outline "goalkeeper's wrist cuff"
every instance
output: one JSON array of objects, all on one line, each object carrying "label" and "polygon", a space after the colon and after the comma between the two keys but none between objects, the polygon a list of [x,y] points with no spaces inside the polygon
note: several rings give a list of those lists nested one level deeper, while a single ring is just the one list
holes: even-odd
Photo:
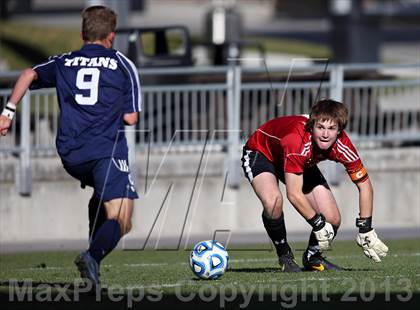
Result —
[{"label": "goalkeeper's wrist cuff", "polygon": [[4,108],[3,111],[1,115],[5,116],[11,120],[13,120],[14,114],[15,116],[16,109],[16,105],[14,103],[10,102],[8,102]]},{"label": "goalkeeper's wrist cuff", "polygon": [[372,230],[372,215],[371,217],[363,218],[356,218],[356,227],[360,228],[359,229],[359,233],[366,233]]},{"label": "goalkeeper's wrist cuff", "polygon": [[325,225],[325,217],[321,214],[317,214],[312,218],[307,220],[308,223],[312,226],[314,231],[318,231],[324,227]]}]

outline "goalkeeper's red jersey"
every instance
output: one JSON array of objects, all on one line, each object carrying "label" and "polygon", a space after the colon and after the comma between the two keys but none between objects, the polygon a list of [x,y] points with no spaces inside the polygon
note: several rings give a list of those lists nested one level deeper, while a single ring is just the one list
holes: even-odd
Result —
[{"label": "goalkeeper's red jersey", "polygon": [[347,134],[343,131],[339,134],[336,142],[327,150],[320,150],[312,141],[311,133],[305,130],[304,126],[309,117],[303,116],[288,116],[272,119],[261,126],[251,135],[246,144],[247,148],[261,153],[281,171],[298,174],[303,173],[304,169],[315,165],[321,161],[326,160],[332,160],[343,164],[346,170],[354,182],[364,181],[367,177],[367,173],[356,150]]}]

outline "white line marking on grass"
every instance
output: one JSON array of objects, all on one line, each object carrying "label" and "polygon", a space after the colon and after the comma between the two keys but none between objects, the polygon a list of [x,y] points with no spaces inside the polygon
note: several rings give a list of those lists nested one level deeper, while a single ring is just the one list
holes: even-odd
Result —
[{"label": "white line marking on grass", "polygon": [[238,259],[229,259],[229,262],[236,263],[242,263],[259,262],[265,262],[278,261],[278,258],[277,258],[271,257],[273,258],[256,258]]},{"label": "white line marking on grass", "polygon": [[[131,267],[158,267],[170,265],[167,263],[145,263],[129,264],[126,263],[122,265],[124,266]],[[110,264],[109,266],[111,266]]]},{"label": "white line marking on grass", "polygon": [[392,257],[408,256],[420,256],[420,253],[404,253],[400,254],[393,254]]},{"label": "white line marking on grass", "polygon": [[[141,285],[130,285],[125,288],[128,289],[140,289],[157,288],[169,288],[182,286],[186,284],[188,284],[186,283],[161,283],[163,284],[159,284]],[[188,282],[189,285],[192,285],[190,284]]]},{"label": "white line marking on grass", "polygon": [[17,268],[13,270],[20,271],[39,271],[52,270],[56,270],[75,269],[75,267],[60,267],[49,266],[45,267],[37,267],[21,268]]}]

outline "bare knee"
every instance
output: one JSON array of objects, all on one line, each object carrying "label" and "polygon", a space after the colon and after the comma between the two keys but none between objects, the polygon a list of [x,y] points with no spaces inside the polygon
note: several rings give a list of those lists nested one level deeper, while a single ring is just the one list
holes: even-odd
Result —
[{"label": "bare knee", "polygon": [[334,226],[338,228],[341,224],[341,216],[339,212],[333,212],[331,213],[324,213],[325,218],[327,222]]},{"label": "bare knee", "polygon": [[262,204],[263,202],[264,211],[267,217],[272,219],[276,219],[280,217],[282,213],[282,210],[283,200],[281,195],[273,195],[263,199]]},{"label": "bare knee", "polygon": [[340,212],[338,208],[337,203],[330,189],[326,188],[325,186],[319,185],[313,189],[311,193],[305,194],[309,202],[316,212],[322,213],[325,217],[327,222],[338,228],[341,223],[341,217]]},{"label": "bare knee", "polygon": [[330,224],[338,228],[340,227],[341,223],[341,219],[340,217],[336,218],[338,217],[331,219],[331,221],[329,221]]}]

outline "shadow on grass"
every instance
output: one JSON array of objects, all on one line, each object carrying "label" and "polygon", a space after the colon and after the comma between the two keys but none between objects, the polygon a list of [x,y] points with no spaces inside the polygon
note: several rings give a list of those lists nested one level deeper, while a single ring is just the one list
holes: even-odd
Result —
[{"label": "shadow on grass", "polygon": [[355,272],[353,271],[359,272],[357,271],[362,272],[374,271],[377,269],[369,268],[343,268],[342,272],[343,271],[348,271]]}]

